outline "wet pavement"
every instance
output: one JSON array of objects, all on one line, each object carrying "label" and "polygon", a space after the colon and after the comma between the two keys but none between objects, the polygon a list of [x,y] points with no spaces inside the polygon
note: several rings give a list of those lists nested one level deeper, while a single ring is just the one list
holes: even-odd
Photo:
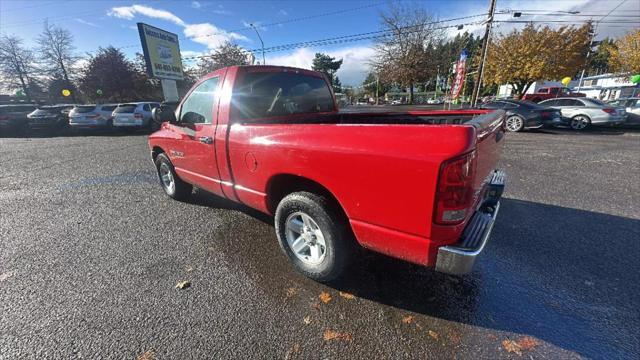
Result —
[{"label": "wet pavement", "polygon": [[[168,199],[158,186],[143,135],[104,135],[24,139],[0,137],[0,359],[33,358],[130,358],[153,353],[157,359],[200,358],[276,358],[299,359],[324,358],[638,358],[640,354],[640,274],[640,133],[614,130],[577,133],[555,130],[508,135],[502,166],[510,176],[507,190],[490,242],[471,275],[458,278],[364,251],[344,279],[328,285],[316,283],[294,272],[277,245],[271,218],[198,190],[187,203]],[[190,280],[191,288],[176,290],[176,283]]]}]

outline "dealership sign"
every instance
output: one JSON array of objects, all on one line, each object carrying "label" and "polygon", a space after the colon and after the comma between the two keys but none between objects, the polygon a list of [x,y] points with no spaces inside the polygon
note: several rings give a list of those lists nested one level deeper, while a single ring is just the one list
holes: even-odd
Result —
[{"label": "dealership sign", "polygon": [[139,33],[141,41],[147,69],[148,74],[152,77],[163,79],[178,80],[182,80],[183,76],[182,65],[179,47],[178,37],[177,35],[149,25],[142,23],[137,23]]},{"label": "dealership sign", "polygon": [[462,50],[460,57],[455,66],[455,76],[452,87],[451,92],[451,98],[453,99],[458,98],[463,87],[465,78],[466,70],[466,64],[467,54],[466,50]]}]

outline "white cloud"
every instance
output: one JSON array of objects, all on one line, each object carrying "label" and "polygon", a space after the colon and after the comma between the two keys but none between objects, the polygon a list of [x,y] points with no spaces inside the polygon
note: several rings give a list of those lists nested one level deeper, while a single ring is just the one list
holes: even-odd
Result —
[{"label": "white cloud", "polygon": [[[184,28],[183,32],[186,37],[195,42],[205,45],[209,48],[214,48],[228,41],[238,40],[249,41],[249,39],[243,35],[236,33],[223,30],[210,23],[189,24],[174,14],[168,11],[147,6],[135,4],[131,6],[115,7],[108,11],[109,16],[131,20],[137,15],[141,15],[157,19],[168,21]],[[191,4],[197,3],[199,7],[201,4],[195,1]]]},{"label": "white cloud", "polygon": [[131,6],[118,7],[114,7],[108,11],[108,15],[129,20],[132,20],[136,14],[140,14],[148,17],[165,20],[181,26],[186,26],[186,23],[182,19],[170,12],[165,10],[160,9],[156,9],[148,6],[142,5],[137,5],[135,4]]},{"label": "white cloud", "polygon": [[278,15],[284,16],[288,16],[288,12],[286,10],[282,9],[281,8],[278,12]]},{"label": "white cloud", "polygon": [[191,7],[196,9],[200,9],[202,6],[200,2],[196,1],[192,1],[191,3]]},{"label": "white cloud", "polygon": [[193,41],[207,46],[209,48],[215,48],[227,41],[237,40],[241,40],[245,41],[249,39],[239,33],[227,32],[209,23],[201,23],[199,24],[195,24],[187,25],[184,29],[184,34]]},{"label": "white cloud", "polygon": [[[343,85],[360,85],[370,70],[369,61],[375,56],[375,52],[373,48],[365,46],[357,46],[353,47],[341,48],[327,51],[304,48],[298,49],[291,53],[267,58],[266,61],[268,65],[276,65],[289,66],[301,68],[311,69],[313,59],[316,52],[321,52],[326,53],[337,59],[343,59],[343,63],[337,74]],[[256,53],[258,59],[260,54]]]},{"label": "white cloud", "polygon": [[99,28],[100,26],[94,23],[84,20],[80,18],[75,18],[74,20],[79,23],[87,25],[93,27]]}]

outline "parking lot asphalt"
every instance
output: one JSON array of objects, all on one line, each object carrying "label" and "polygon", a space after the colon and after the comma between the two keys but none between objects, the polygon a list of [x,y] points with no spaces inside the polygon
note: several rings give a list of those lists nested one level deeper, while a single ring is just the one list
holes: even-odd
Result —
[{"label": "parking lot asphalt", "polygon": [[[163,359],[214,358],[412,358],[639,358],[640,321],[640,133],[618,129],[577,133],[562,130],[507,134],[502,164],[510,179],[491,240],[471,274],[460,279],[365,251],[344,279],[329,285],[318,284],[294,272],[277,245],[271,218],[197,190],[188,202],[176,202],[165,196],[158,184],[143,134],[0,139],[0,359],[149,358]],[[191,286],[181,291],[174,287],[180,281],[190,281]]]}]

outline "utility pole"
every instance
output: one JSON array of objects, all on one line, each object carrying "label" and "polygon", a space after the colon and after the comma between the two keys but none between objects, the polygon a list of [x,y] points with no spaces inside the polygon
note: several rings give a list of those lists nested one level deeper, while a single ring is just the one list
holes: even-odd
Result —
[{"label": "utility pole", "polygon": [[496,0],[490,0],[490,4],[486,27],[482,47],[483,51],[481,61],[478,68],[478,75],[474,87],[472,95],[471,104],[471,108],[476,106],[478,97],[479,97],[482,84],[484,69],[484,65],[487,57],[490,34],[495,11]]},{"label": "utility pole", "polygon": [[252,22],[250,25],[253,28],[257,35],[261,43],[262,49],[262,55],[263,61],[262,65],[266,65],[265,58],[265,54],[264,43],[257,29]]}]

